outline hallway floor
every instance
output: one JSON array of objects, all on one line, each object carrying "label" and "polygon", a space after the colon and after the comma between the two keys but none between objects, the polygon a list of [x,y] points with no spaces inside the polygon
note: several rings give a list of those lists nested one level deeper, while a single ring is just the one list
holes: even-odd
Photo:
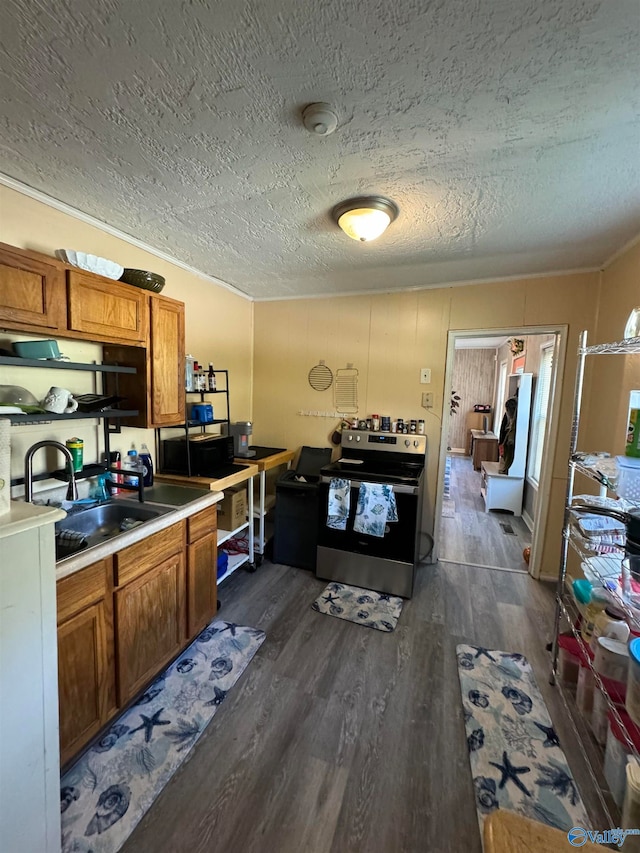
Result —
[{"label": "hallway floor", "polygon": [[531,534],[522,518],[507,512],[502,513],[494,510],[487,513],[481,493],[481,473],[473,469],[471,457],[451,455],[449,497],[443,500],[443,511],[440,521],[439,558],[443,561],[493,568],[504,568],[526,572],[527,566],[522,555],[523,549],[531,544]]},{"label": "hallway floor", "polygon": [[552,590],[525,574],[479,569],[450,563],[420,566],[413,599],[405,602],[397,629],[390,635],[314,612],[310,605],[326,584],[307,571],[265,562],[254,575],[239,571],[220,587],[220,618],[266,630],[266,641],[191,753],[122,849],[124,853],[320,853],[480,853],[481,849],[463,721],[455,649],[461,641],[526,654],[530,662],[589,812],[598,815],[593,793],[582,783],[586,772],[555,689],[548,684],[549,656],[544,647],[551,633]]}]

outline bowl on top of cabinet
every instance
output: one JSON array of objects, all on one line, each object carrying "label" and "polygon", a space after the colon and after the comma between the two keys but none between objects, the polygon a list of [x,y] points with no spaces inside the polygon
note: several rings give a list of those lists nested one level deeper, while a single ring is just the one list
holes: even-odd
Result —
[{"label": "bowl on top of cabinet", "polygon": [[65,249],[58,249],[55,253],[56,257],[72,266],[109,278],[116,280],[121,277],[124,269],[121,265],[113,261],[91,254]]},{"label": "bowl on top of cabinet", "polygon": [[152,272],[137,269],[125,268],[120,278],[120,280],[128,284],[157,293],[160,293],[165,284],[165,278]]}]

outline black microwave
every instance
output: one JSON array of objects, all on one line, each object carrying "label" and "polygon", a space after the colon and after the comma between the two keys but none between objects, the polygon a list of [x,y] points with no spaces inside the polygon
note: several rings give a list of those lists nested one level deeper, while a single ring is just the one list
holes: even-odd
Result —
[{"label": "black microwave", "polygon": [[188,439],[183,436],[168,439],[161,442],[162,448],[162,472],[189,476],[188,453],[190,458],[190,476],[216,477],[220,471],[233,462],[234,450],[233,436],[219,435],[206,436],[199,434]]}]

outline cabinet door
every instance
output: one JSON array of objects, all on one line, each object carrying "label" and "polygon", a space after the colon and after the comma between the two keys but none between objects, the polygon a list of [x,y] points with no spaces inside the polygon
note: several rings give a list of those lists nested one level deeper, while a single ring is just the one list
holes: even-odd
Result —
[{"label": "cabinet door", "polygon": [[217,612],[217,537],[214,533],[198,540],[188,546],[187,563],[188,634],[191,638],[208,625]]},{"label": "cabinet door", "polygon": [[61,765],[67,763],[106,723],[115,709],[114,645],[112,607],[111,558],[107,558],[58,582],[57,588],[58,636],[58,669]]},{"label": "cabinet door", "polygon": [[25,331],[53,333],[66,328],[66,302],[64,268],[53,261],[49,263],[2,244],[0,248],[0,322],[3,327]]},{"label": "cabinet door", "polygon": [[115,599],[119,704],[123,705],[131,699],[177,654],[186,642],[185,573],[184,553],[179,553],[164,561],[135,580],[116,590]]},{"label": "cabinet door", "polygon": [[136,375],[122,374],[116,379],[109,374],[104,374],[106,393],[118,393],[126,397],[128,406],[139,411],[137,418],[127,418],[127,425],[148,428],[182,424],[185,418],[184,361],[184,303],[161,296],[150,296],[151,324],[149,351],[139,347],[117,345],[106,345],[103,349],[104,362],[134,367]]},{"label": "cabinet door", "polygon": [[149,426],[157,427],[180,424],[185,421],[185,393],[184,389],[185,351],[185,322],[184,303],[158,296],[152,296],[150,301],[151,315],[151,422]]},{"label": "cabinet door", "polygon": [[98,341],[125,341],[143,344],[147,342],[148,328],[148,294],[143,290],[89,273],[79,272],[69,270],[67,274],[68,286],[68,329],[81,333],[86,337]]}]

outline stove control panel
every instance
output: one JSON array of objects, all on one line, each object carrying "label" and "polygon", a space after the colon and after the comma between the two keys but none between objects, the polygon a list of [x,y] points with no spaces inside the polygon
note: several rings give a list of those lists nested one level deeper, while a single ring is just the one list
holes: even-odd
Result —
[{"label": "stove control panel", "polygon": [[395,452],[415,454],[424,456],[426,452],[426,435],[406,435],[364,430],[343,430],[341,437],[341,447],[353,447],[358,444],[362,450]]}]

